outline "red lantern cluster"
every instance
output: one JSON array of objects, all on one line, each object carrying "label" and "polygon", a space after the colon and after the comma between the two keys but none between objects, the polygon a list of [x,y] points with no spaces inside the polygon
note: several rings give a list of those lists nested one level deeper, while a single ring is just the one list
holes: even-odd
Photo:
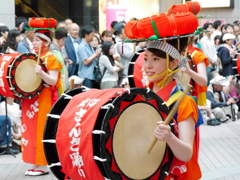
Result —
[{"label": "red lantern cluster", "polygon": [[31,18],[28,24],[30,26],[28,27],[35,28],[55,28],[55,27],[57,23],[57,21],[53,18],[41,18],[33,17],[35,18]]},{"label": "red lantern cluster", "polygon": [[124,29],[125,33],[129,39],[147,39],[152,36],[156,34],[159,38],[162,37],[168,37],[187,34],[193,33],[197,28],[198,26],[198,20],[196,16],[196,15],[200,10],[201,8],[199,3],[197,2],[188,2],[185,4],[178,5],[174,5],[168,10],[168,14],[162,13],[159,15],[155,15],[138,20],[130,20],[126,25]]}]

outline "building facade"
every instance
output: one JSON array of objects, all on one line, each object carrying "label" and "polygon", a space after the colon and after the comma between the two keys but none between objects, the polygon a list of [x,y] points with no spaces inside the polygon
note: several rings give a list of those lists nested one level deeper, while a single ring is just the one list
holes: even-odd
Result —
[{"label": "building facade", "polygon": [[[53,0],[49,1],[43,0],[0,0],[0,23],[6,24],[10,29],[15,27],[15,17],[23,16],[26,17],[55,17],[58,21],[70,18],[81,26],[88,24],[92,25],[99,31],[103,30],[107,28],[106,22],[107,16],[104,11],[105,6],[111,4],[117,4],[123,8],[127,9],[126,18],[125,20],[127,21],[131,18],[141,18],[162,12],[166,13],[169,8],[174,4],[180,4],[186,1],[184,0],[118,0]],[[240,19],[240,0],[229,0],[234,2],[234,7],[222,8],[204,8],[200,11],[199,15],[211,15],[204,19],[215,20],[219,19],[225,21],[225,23],[232,23],[235,21]],[[201,23],[203,19],[199,19],[200,26],[203,23]],[[215,0],[208,0],[211,1],[217,1]],[[104,7],[101,6],[105,3]]]}]

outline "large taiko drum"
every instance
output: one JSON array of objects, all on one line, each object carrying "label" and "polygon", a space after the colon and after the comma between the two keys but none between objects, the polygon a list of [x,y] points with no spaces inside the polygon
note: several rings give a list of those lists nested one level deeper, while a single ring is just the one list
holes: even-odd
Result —
[{"label": "large taiko drum", "polygon": [[[20,98],[25,98],[29,99],[39,95],[44,86],[43,83],[42,78],[35,73],[35,68],[34,70],[35,65],[37,62],[37,55],[36,55],[32,53],[24,53],[26,54],[18,53],[14,53],[10,54],[4,54],[0,55],[0,95],[7,96],[5,97]],[[41,64],[43,70],[46,71],[46,67],[43,64],[42,60],[40,58],[40,66]]]},{"label": "large taiko drum", "polygon": [[147,87],[148,81],[145,72],[143,71],[144,57],[145,52],[146,51],[142,50],[136,53],[135,53],[131,60],[129,64],[128,73],[128,79],[130,87]]},{"label": "large taiko drum", "polygon": [[[143,69],[145,50],[144,52],[143,50],[136,53],[135,54],[132,58],[129,64],[128,75],[128,79],[130,87],[143,87],[143,88],[147,87],[148,83],[147,77]],[[191,79],[190,76],[185,73],[178,71],[175,76],[178,83],[185,87],[189,84]],[[187,63],[187,66],[190,67],[189,63]]]},{"label": "large taiko drum", "polygon": [[54,105],[50,112],[50,114],[48,114],[48,118],[46,122],[44,134],[44,141],[43,139],[45,154],[46,158],[51,170],[55,176],[59,179],[64,179],[66,175],[65,174],[62,170],[61,164],[59,163],[59,159],[56,146],[56,136],[58,125],[59,118],[63,111],[65,109],[72,97],[76,95],[86,91],[86,89],[84,88],[77,88],[67,92],[60,97]]},{"label": "large taiko drum", "polygon": [[48,163],[52,167],[57,167],[56,172],[52,172],[60,179],[68,177],[74,180],[88,179],[89,180],[99,180],[112,179],[116,180],[131,179],[147,179],[156,180],[166,175],[164,172],[170,167],[171,161],[163,161],[166,152],[170,149],[166,147],[166,143],[158,141],[151,152],[147,154],[147,149],[153,139],[153,132],[158,121],[165,119],[168,113],[168,109],[165,104],[159,96],[145,88],[133,88],[129,90],[119,89],[113,89],[101,90],[93,89],[83,93],[76,94],[71,91],[66,95],[67,99],[61,97],[51,110],[44,133],[44,147]]}]

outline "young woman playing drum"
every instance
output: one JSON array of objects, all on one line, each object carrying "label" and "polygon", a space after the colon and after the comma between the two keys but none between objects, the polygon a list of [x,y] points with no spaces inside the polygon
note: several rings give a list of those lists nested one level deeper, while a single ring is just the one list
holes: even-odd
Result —
[{"label": "young woman playing drum", "polygon": [[52,40],[52,34],[50,30],[44,29],[39,29],[35,31],[33,42],[33,46],[36,53],[40,55],[41,58],[44,62],[48,72],[43,71],[41,66],[37,64],[35,66],[36,77],[39,76],[42,78],[45,83],[45,88],[41,91],[40,95],[34,98],[30,99],[23,99],[22,104],[22,118],[23,130],[22,137],[23,141],[22,146],[23,161],[27,163],[32,164],[32,166],[29,170],[25,172],[25,175],[34,176],[41,175],[49,173],[44,153],[43,144],[42,142],[45,123],[47,118],[47,114],[50,110],[52,106],[57,99],[57,92],[60,85],[60,69],[62,68],[62,64],[58,62],[57,58],[53,54],[49,54],[49,46]]},{"label": "young woman playing drum", "polygon": [[[162,122],[158,124],[154,132],[154,136],[160,141],[165,141],[173,152],[174,158],[168,175],[166,179],[176,178],[185,179],[200,179],[201,173],[197,160],[196,154],[197,154],[195,125],[196,126],[198,119],[198,110],[193,98],[189,96],[185,96],[183,100],[178,108],[177,112],[177,116],[174,117],[177,123],[178,135],[172,133],[171,130],[170,125],[164,125]],[[158,41],[152,41],[148,43],[144,58],[145,62],[143,67],[148,79],[149,83],[149,88],[156,93],[166,102],[175,92],[179,90],[179,86],[174,79],[174,74],[177,70],[178,65],[181,58],[179,51],[177,50],[178,44],[177,40],[166,41],[168,42]],[[180,52],[186,47],[187,43],[187,38],[182,38],[180,43],[181,47]]]}]

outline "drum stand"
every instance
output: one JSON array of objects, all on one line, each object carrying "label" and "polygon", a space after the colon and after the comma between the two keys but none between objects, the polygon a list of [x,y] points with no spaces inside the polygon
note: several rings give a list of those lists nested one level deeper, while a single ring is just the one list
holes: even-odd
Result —
[{"label": "drum stand", "polygon": [[10,154],[13,155],[16,159],[16,157],[12,151],[11,150],[9,144],[9,127],[11,127],[11,123],[9,126],[9,123],[7,115],[7,99],[5,96],[5,111],[6,115],[5,118],[6,126],[6,130],[7,144],[6,150],[4,150],[4,151],[0,153],[0,156],[6,154]]}]

